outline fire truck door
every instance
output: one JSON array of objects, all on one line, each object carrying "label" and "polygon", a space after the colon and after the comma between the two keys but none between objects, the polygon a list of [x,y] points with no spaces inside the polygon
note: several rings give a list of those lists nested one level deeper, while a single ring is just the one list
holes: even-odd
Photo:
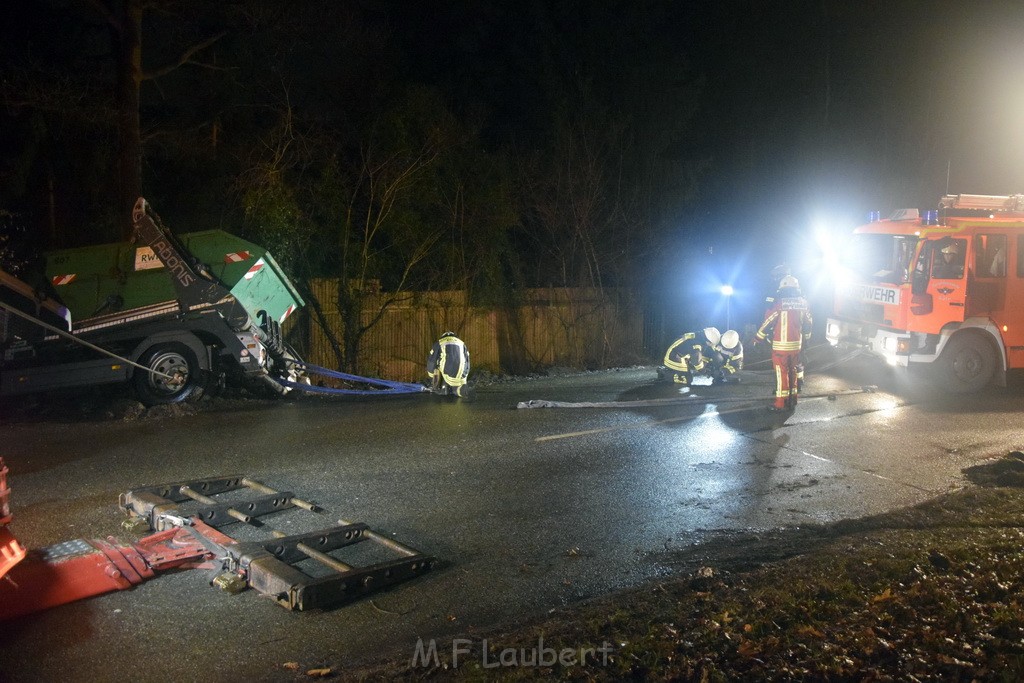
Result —
[{"label": "fire truck door", "polygon": [[968,241],[944,238],[929,244],[931,255],[931,274],[926,291],[932,298],[932,311],[930,315],[930,332],[938,332],[947,323],[963,323],[967,301],[967,270],[964,266],[968,262],[967,257]]}]

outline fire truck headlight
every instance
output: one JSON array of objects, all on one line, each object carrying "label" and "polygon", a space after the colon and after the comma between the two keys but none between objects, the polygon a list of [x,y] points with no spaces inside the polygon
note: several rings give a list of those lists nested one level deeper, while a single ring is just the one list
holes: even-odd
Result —
[{"label": "fire truck headlight", "polygon": [[838,339],[840,332],[840,328],[838,324],[830,322],[826,327],[826,337],[831,340],[834,339]]},{"label": "fire truck headlight", "polygon": [[885,337],[882,344],[883,350],[889,353],[895,353],[897,349],[897,339],[894,337]]}]

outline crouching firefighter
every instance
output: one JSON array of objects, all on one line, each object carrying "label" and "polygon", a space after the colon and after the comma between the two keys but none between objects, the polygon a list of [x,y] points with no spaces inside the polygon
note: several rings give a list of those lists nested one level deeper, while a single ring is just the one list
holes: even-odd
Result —
[{"label": "crouching firefighter", "polygon": [[715,327],[709,327],[697,332],[689,332],[684,334],[670,345],[665,354],[663,362],[667,375],[676,383],[688,387],[692,385],[694,374],[704,371],[712,353],[712,349],[718,344],[721,338],[721,333]]},{"label": "crouching firefighter", "polygon": [[434,394],[443,395],[466,396],[468,391],[466,384],[470,368],[470,355],[464,342],[451,331],[445,333],[433,344],[427,360],[427,373],[431,390]]},{"label": "crouching firefighter", "polygon": [[738,372],[743,368],[743,347],[738,332],[734,330],[728,330],[721,335],[719,343],[711,347],[711,372],[714,384],[733,382],[739,382]]},{"label": "crouching firefighter", "polygon": [[786,276],[781,281],[777,296],[755,336],[754,343],[769,341],[772,351],[772,359],[776,382],[774,402],[769,410],[783,410],[796,407],[798,392],[798,373],[802,343],[810,338],[813,323],[808,303],[801,293],[798,281],[793,276]]}]

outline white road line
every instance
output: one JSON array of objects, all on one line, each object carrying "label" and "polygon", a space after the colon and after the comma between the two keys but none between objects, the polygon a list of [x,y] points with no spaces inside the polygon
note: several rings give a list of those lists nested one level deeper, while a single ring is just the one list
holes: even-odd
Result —
[{"label": "white road line", "polygon": [[[691,421],[726,414],[747,411],[758,406],[756,405],[737,407],[722,411],[717,410],[696,415],[678,417],[639,424],[611,427],[544,436],[534,438],[535,442],[543,442],[610,432],[645,428],[651,426],[677,422]],[[831,459],[798,449],[782,446],[783,449],[823,462],[870,476],[885,481],[925,492],[931,493],[933,491],[908,482],[898,481],[875,472],[843,464]],[[764,442],[754,436],[757,432],[741,432],[740,436],[745,436],[754,440]],[[911,404],[903,403],[896,407],[905,407]],[[795,427],[805,423],[797,423],[789,426]],[[865,413],[859,412],[851,415],[862,415]],[[880,410],[887,410],[892,409],[888,407]]]},{"label": "white road line", "polygon": [[615,431],[646,428],[652,426],[670,423],[695,420],[720,415],[746,411],[758,407],[755,405],[743,406],[722,411],[707,412],[696,415],[678,417],[639,424],[611,427],[552,435],[536,437],[534,442],[540,442]]}]

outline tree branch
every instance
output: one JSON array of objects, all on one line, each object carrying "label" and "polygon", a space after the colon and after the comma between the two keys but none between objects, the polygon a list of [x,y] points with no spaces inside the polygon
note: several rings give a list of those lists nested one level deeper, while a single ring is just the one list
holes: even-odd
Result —
[{"label": "tree branch", "polygon": [[123,25],[113,13],[106,3],[99,0],[82,0],[88,5],[97,11],[107,23],[119,33],[123,31]]},{"label": "tree branch", "polygon": [[142,80],[150,80],[158,78],[176,69],[189,62],[192,56],[213,44],[222,38],[227,35],[227,31],[223,31],[205,40],[192,46],[183,52],[177,60],[151,72],[146,72],[142,74]]}]

